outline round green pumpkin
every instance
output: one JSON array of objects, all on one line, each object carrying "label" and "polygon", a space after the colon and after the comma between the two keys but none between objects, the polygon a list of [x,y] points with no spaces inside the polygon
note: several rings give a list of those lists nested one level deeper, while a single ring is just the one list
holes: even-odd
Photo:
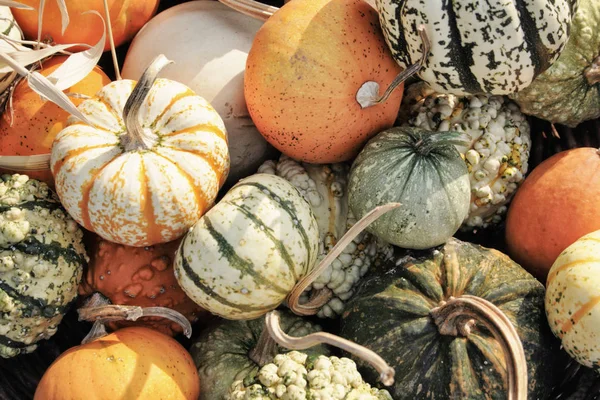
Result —
[{"label": "round green pumpkin", "polygon": [[563,52],[553,66],[536,78],[529,87],[511,96],[520,106],[523,112],[551,122],[573,127],[584,121],[600,117],[600,2],[596,0],[580,0],[578,9],[571,26],[571,36]]},{"label": "round green pumpkin", "polygon": [[[557,344],[546,324],[544,310],[544,286],[517,264],[500,252],[457,240],[452,238],[442,247],[423,251],[402,253],[393,268],[374,273],[365,281],[349,304],[342,320],[341,335],[380,354],[396,370],[395,383],[390,392],[395,399],[492,399],[505,400],[507,391],[505,380],[506,361],[499,343],[479,322],[472,327],[470,334],[463,336],[458,332],[442,334],[432,315],[433,310],[451,297],[459,298],[463,295],[477,296],[491,302],[506,315],[515,328],[522,342],[528,371],[528,394],[530,399],[547,399],[553,385]],[[373,369],[362,364],[361,372],[367,381],[376,381],[377,375]]]},{"label": "round green pumpkin", "polygon": [[395,127],[380,133],[368,143],[353,163],[349,180],[349,205],[357,218],[361,218],[375,207],[398,201],[402,206],[380,218],[369,226],[368,230],[387,242],[405,248],[424,249],[442,244],[456,232],[468,215],[471,195],[468,171],[464,161],[455,146],[459,134],[451,132],[431,132],[411,127]]},{"label": "round green pumpkin", "polygon": [[[246,321],[223,320],[204,331],[190,348],[190,352],[198,369],[201,391],[200,398],[204,400],[223,400],[231,385],[238,380],[253,380],[261,367],[272,361],[275,355],[290,351],[279,347],[275,344],[269,349],[264,349],[257,354],[251,354],[256,348],[264,328],[265,317]],[[281,310],[280,315],[280,322],[282,330],[292,337],[300,337],[322,330],[319,326],[288,311]],[[312,355],[330,355],[329,349],[323,345],[318,345],[302,352]]]}]

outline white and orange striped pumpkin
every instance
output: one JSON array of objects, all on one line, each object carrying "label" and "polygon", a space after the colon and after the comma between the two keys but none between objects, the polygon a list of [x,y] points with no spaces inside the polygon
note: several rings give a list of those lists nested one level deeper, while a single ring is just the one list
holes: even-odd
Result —
[{"label": "white and orange striped pumpkin", "polygon": [[221,118],[208,102],[184,85],[174,81],[156,78],[160,70],[169,62],[163,56],[157,58],[140,79],[139,84],[129,79],[112,82],[99,91],[94,98],[85,101],[78,107],[88,122],[71,119],[67,127],[59,133],[53,145],[51,159],[51,169],[55,179],[57,192],[65,208],[78,223],[109,241],[131,246],[145,246],[172,241],[182,236],[212,205],[229,171],[229,158],[226,130]]},{"label": "white and orange striped pumpkin", "polygon": [[576,361],[590,368],[600,369],[600,229],[582,237],[562,252],[556,260],[549,272],[546,284],[545,308],[549,324],[554,334],[561,339],[563,347]]}]

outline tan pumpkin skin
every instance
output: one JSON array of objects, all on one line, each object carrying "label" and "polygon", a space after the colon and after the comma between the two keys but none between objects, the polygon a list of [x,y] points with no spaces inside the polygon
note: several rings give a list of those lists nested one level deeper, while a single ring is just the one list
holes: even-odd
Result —
[{"label": "tan pumpkin skin", "polygon": [[[139,248],[112,243],[98,238],[91,244],[90,259],[86,275],[79,288],[79,294],[83,296],[90,296],[95,292],[99,292],[110,300],[112,304],[128,305],[144,307],[160,306],[172,309],[181,313],[193,323],[200,318],[208,318],[209,314],[191,300],[183,291],[176,280],[173,270],[173,262],[180,240],[154,246]],[[157,317],[148,317],[133,321],[115,321],[107,324],[110,329],[114,330],[129,326],[143,326],[155,329],[167,335],[172,336],[182,332],[181,326],[169,320]]]},{"label": "tan pumpkin skin", "polygon": [[188,352],[175,340],[154,330],[141,327],[125,328],[87,344],[71,348],[60,356],[46,371],[35,392],[34,400],[128,400],[141,399],[197,400],[199,395],[199,379],[193,360]]},{"label": "tan pumpkin skin", "polygon": [[377,12],[364,0],[292,0],[267,20],[258,32],[249,53],[245,75],[245,96],[250,114],[256,126],[268,142],[291,158],[312,163],[334,163],[352,159],[368,139],[377,133],[392,126],[399,110],[403,87],[399,87],[385,103],[362,109],[356,99],[357,90],[367,81],[378,82],[381,94],[401,70],[392,58],[381,32]]}]

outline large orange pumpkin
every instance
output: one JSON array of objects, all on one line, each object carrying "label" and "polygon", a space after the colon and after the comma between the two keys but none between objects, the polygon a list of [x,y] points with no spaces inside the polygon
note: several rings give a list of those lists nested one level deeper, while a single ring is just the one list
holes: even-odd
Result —
[{"label": "large orange pumpkin", "polygon": [[[16,85],[12,99],[12,114],[7,110],[0,119],[0,155],[21,156],[50,153],[51,148],[54,138],[65,126],[69,113],[63,110],[52,102],[44,101],[29,87],[27,80],[23,79]],[[87,77],[64,92],[67,93],[77,93],[92,96],[104,86],[110,82],[110,78],[99,68],[95,67]],[[46,77],[57,69],[68,58],[64,56],[56,56],[46,61],[39,72]],[[33,178],[51,184],[52,176],[49,170],[45,171],[32,171],[22,172]],[[77,106],[84,100],[71,96],[71,101]],[[0,173],[9,172],[0,169]],[[52,0],[49,4],[55,4]]]},{"label": "large orange pumpkin", "polygon": [[[92,45],[96,44],[101,37],[103,30],[102,22],[98,16],[91,14],[81,15],[88,11],[96,11],[105,18],[104,5],[104,0],[65,0],[70,19],[70,24],[62,35],[61,15],[56,0],[45,1],[42,26],[42,40],[49,40],[58,44],[81,43]],[[116,47],[130,40],[157,11],[159,0],[108,0],[111,25]],[[38,31],[38,11],[41,0],[19,0],[19,2],[30,6],[35,10],[12,9],[15,19],[28,39],[37,39]],[[108,50],[110,46],[108,36],[104,50]]]},{"label": "large orange pumpkin", "polygon": [[401,70],[392,57],[381,32],[377,12],[364,0],[292,0],[270,17],[257,33],[248,57],[245,75],[245,96],[250,114],[259,131],[273,146],[292,158],[312,163],[331,163],[345,161],[354,157],[369,138],[379,132],[393,125],[399,109],[403,88],[399,87],[386,102],[362,109],[356,98],[359,90],[367,81],[379,83],[381,94]]},{"label": "large orange pumpkin", "polygon": [[510,255],[544,283],[552,265],[561,252],[581,237],[600,228],[599,212],[600,208],[600,155],[598,149],[585,147],[558,153],[536,167],[517,192],[508,212],[506,230],[506,239]]},{"label": "large orange pumpkin", "polygon": [[84,399],[105,400],[149,399],[197,400],[199,395],[199,379],[193,360],[187,351],[174,339],[151,329],[140,327],[126,328],[83,345],[72,348],[65,352],[51,365],[42,378],[35,392],[34,400],[80,400]]},{"label": "large orange pumpkin", "polygon": [[[173,262],[180,240],[158,245],[142,248],[130,247],[98,239],[92,243],[87,273],[79,289],[79,295],[88,296],[98,291],[114,304],[148,307],[158,306],[170,308],[181,313],[193,323],[197,320],[200,315],[209,316],[206,312],[192,301],[183,291],[176,280],[173,269]],[[121,327],[141,325],[156,329],[170,336],[183,330],[180,325],[169,320],[157,317],[148,317],[133,321],[115,321],[107,324],[112,329],[117,329]]]}]

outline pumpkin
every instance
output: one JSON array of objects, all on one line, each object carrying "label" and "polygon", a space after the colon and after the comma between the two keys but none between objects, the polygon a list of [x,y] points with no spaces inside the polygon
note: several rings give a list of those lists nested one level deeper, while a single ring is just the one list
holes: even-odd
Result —
[{"label": "pumpkin", "polygon": [[[265,317],[247,321],[234,321],[222,320],[203,331],[190,348],[190,352],[198,369],[201,385],[200,398],[204,400],[222,400],[231,386],[235,381],[253,379],[257,375],[259,368],[272,361],[275,356],[289,351],[273,342],[264,328]],[[296,337],[301,337],[322,329],[318,326],[289,312],[281,312],[281,327],[289,335]],[[304,352],[310,355],[330,355],[328,346],[318,345]]]},{"label": "pumpkin", "polygon": [[544,283],[550,268],[560,253],[582,236],[594,231],[600,229],[600,221],[597,217],[597,211],[600,206],[600,177],[596,172],[600,166],[600,155],[597,149],[585,147],[558,153],[545,161],[533,170],[524,182],[513,200],[508,212],[506,226],[506,241],[510,256]]},{"label": "pumpkin", "polygon": [[240,181],[224,196],[222,200],[203,216],[184,238],[175,258],[175,274],[181,286],[191,299],[209,312],[228,319],[255,319],[278,307],[292,290],[299,279],[312,269],[318,255],[319,237],[318,226],[310,206],[293,185],[283,178],[265,174],[257,174]]},{"label": "pumpkin", "polygon": [[397,89],[387,101],[364,108],[357,102],[357,94],[366,82],[375,82],[377,87],[387,88],[400,71],[389,53],[379,29],[376,10],[362,0],[292,0],[268,19],[258,32],[248,55],[244,86],[248,109],[255,125],[270,144],[293,159],[320,164],[345,161],[353,158],[369,138],[382,130],[392,126],[401,102],[402,88]]},{"label": "pumpkin", "polygon": [[553,264],[546,281],[546,287],[545,308],[549,324],[553,332],[562,342],[562,346],[570,356],[580,363],[588,367],[600,370],[600,344],[597,339],[597,335],[600,328],[600,314],[597,306],[600,301],[600,287],[597,280],[600,275],[600,230],[583,236],[563,251]]},{"label": "pumpkin", "polygon": [[467,168],[458,151],[454,146],[457,135],[449,132],[431,132],[409,127],[395,127],[380,133],[367,144],[353,163],[348,184],[349,204],[355,215],[360,218],[377,206],[392,202],[399,202],[403,206],[370,225],[367,230],[387,242],[405,248],[426,249],[443,243],[459,229],[469,212],[470,196],[470,186]]},{"label": "pumpkin", "polygon": [[[69,14],[70,22],[63,34],[62,29],[62,18],[57,1],[47,1],[44,6],[42,24],[41,39],[52,43],[61,44],[82,43],[94,46],[100,39],[104,30],[102,21],[94,14],[84,14],[89,11],[96,11],[105,18],[104,0],[63,0]],[[160,0],[106,0],[110,15],[110,21],[105,21],[111,25],[115,44],[117,46],[129,41],[156,12]],[[13,8],[13,13],[26,38],[32,40],[36,40],[38,36],[38,17],[41,0],[19,0],[20,3],[30,6],[33,10]],[[110,44],[107,39],[104,50],[110,49]],[[77,48],[84,50],[83,46]]]},{"label": "pumpkin", "polygon": [[595,0],[579,0],[579,7],[571,25],[571,36],[563,52],[551,68],[536,78],[530,86],[512,96],[515,101],[519,104],[523,112],[554,123],[559,123],[573,128],[584,121],[600,117],[600,36],[596,30],[600,23],[600,3]]},{"label": "pumpkin", "polygon": [[51,169],[55,179],[56,189],[64,206],[78,223],[108,241],[138,247],[168,242],[181,237],[212,204],[227,175],[229,161],[226,132],[221,118],[208,102],[184,85],[167,79],[156,79],[159,71],[168,61],[160,56],[138,83],[130,80],[115,81],[105,86],[91,99],[85,100],[78,108],[90,123],[85,123],[71,118],[67,127],[58,134],[52,148]]},{"label": "pumpkin", "polygon": [[459,95],[487,93],[492,94],[504,94],[513,93],[530,85],[535,77],[550,67],[562,51],[568,39],[569,29],[577,0],[533,0],[528,2],[495,0],[474,4],[470,1],[458,0],[451,3],[436,3],[435,7],[431,3],[418,0],[376,0],[377,8],[385,37],[394,57],[403,68],[416,63],[421,57],[421,41],[417,28],[423,25],[431,43],[431,49],[418,75],[437,92]]},{"label": "pumpkin", "polygon": [[[216,1],[195,1],[178,5],[168,9],[154,18],[140,31],[131,44],[124,62],[122,77],[132,79],[139,79],[145,66],[157,55],[162,53],[175,63],[164,69],[162,77],[179,81],[210,102],[223,119],[229,136],[229,149],[231,164],[228,181],[232,183],[255,172],[259,165],[274,152],[257,130],[249,115],[245,101],[243,85],[247,55],[255,35],[263,23],[240,13]],[[198,37],[203,39],[194,47],[188,44],[198,41]]]},{"label": "pumpkin", "polygon": [[[16,40],[22,39],[22,35],[11,11],[11,8],[4,6],[0,6],[0,31],[4,35],[11,39]],[[13,82],[17,76],[17,72],[10,69],[0,73],[0,93],[3,93]],[[16,51],[12,44],[5,39],[0,40],[0,50],[3,52],[7,52]]]},{"label": "pumpkin", "polygon": [[[349,303],[342,319],[341,335],[380,354],[389,364],[395,367],[395,383],[390,392],[394,399],[506,399],[507,365],[500,342],[490,332],[485,320],[505,320],[506,325],[500,329],[506,333],[516,330],[517,342],[521,342],[527,372],[523,371],[523,377],[527,376],[525,395],[532,399],[548,398],[556,372],[554,358],[557,351],[553,338],[547,327],[543,310],[544,287],[526,271],[500,252],[457,240],[452,238],[444,246],[424,251],[409,251],[399,254],[395,265],[376,271],[367,277],[358,292]],[[490,304],[475,322],[467,312],[474,309],[473,304]],[[377,378],[369,367],[360,370],[367,381]]]},{"label": "pumpkin", "polygon": [[[4,112],[0,119],[0,155],[15,156],[25,156],[50,153],[51,146],[56,136],[64,127],[69,114],[50,101],[45,101],[29,87],[27,80],[23,79],[16,86],[12,94],[11,106],[13,112]],[[111,80],[100,68],[96,67],[84,79],[63,92],[68,93],[76,93],[88,96],[92,96],[105,85]],[[55,56],[44,62],[40,71],[42,75],[47,76],[60,67],[66,60],[67,56]],[[49,184],[54,183],[49,169],[41,171],[27,171],[27,174],[33,178],[41,180]],[[77,106],[84,100],[75,97],[71,97],[71,101]]]},{"label": "pumpkin", "polygon": [[34,400],[79,400],[89,398],[92,393],[94,399],[102,400],[125,399],[151,399],[197,400],[199,392],[199,380],[192,358],[186,350],[174,339],[154,330],[142,327],[128,327],[120,330],[89,343],[71,348],[60,356],[47,370],[40,381],[34,396]]},{"label": "pumpkin", "polygon": [[[112,304],[129,305],[144,307],[166,307],[180,312],[193,323],[206,313],[190,299],[186,295],[178,284],[173,272],[173,258],[181,240],[143,248],[130,247],[97,239],[90,250],[90,260],[85,278],[79,288],[79,295],[89,296],[97,292],[108,298]],[[152,328],[171,336],[182,331],[181,326],[169,320],[151,317],[138,320],[134,322],[122,320],[108,322],[108,327],[114,330],[127,326],[140,325]]]},{"label": "pumpkin", "polygon": [[83,234],[77,225],[66,213],[55,195],[45,184],[22,175],[2,175],[0,182],[0,356],[7,358],[35,350],[38,342],[54,335],[64,315],[77,295],[77,287],[81,279],[83,266],[87,258],[83,244]]}]

